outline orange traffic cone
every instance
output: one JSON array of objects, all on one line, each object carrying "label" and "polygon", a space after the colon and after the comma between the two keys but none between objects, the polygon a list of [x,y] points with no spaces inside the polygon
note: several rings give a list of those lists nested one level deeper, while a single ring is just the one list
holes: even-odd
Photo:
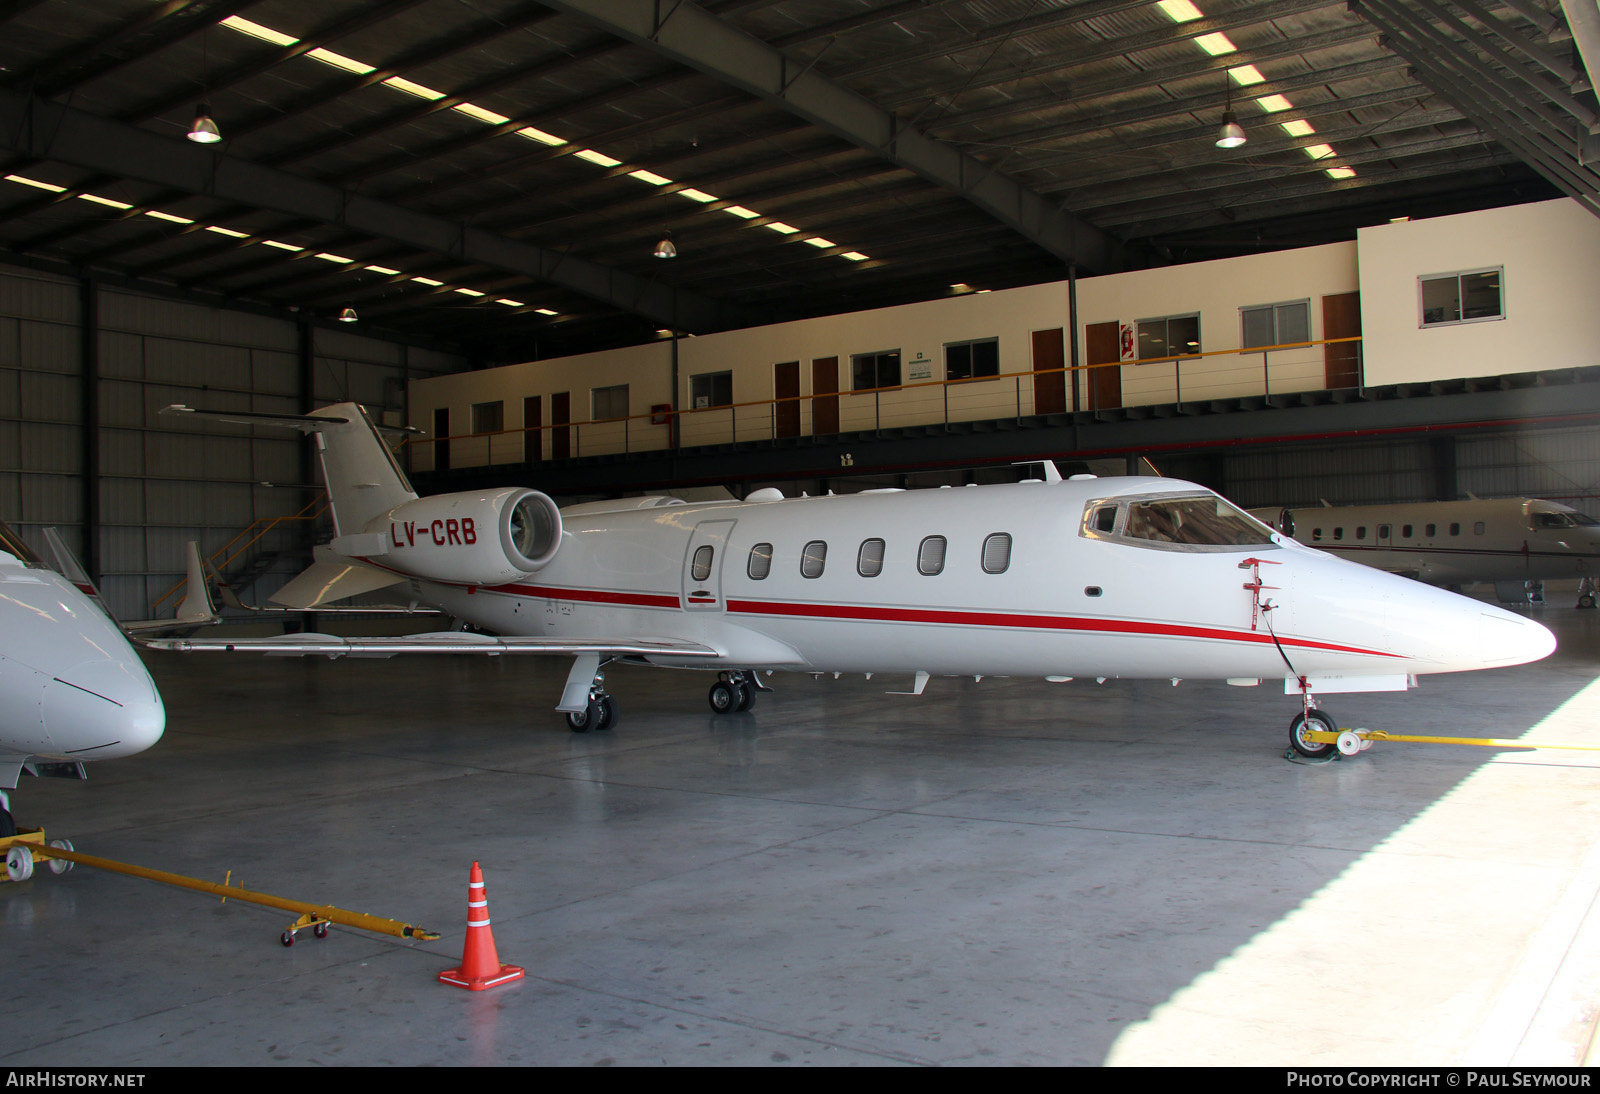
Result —
[{"label": "orange traffic cone", "polygon": [[524,977],[525,969],[518,966],[500,964],[492,934],[482,874],[479,863],[474,861],[469,880],[468,923],[461,967],[440,972],[437,978],[442,982],[477,992]]}]

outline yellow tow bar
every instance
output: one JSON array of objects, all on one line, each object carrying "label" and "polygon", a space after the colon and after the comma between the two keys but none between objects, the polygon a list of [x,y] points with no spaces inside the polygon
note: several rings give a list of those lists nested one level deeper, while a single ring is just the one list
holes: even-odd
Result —
[{"label": "yellow tow bar", "polygon": [[1600,746],[1583,744],[1554,742],[1531,742],[1514,739],[1454,737],[1423,735],[1395,734],[1380,730],[1348,729],[1337,731],[1302,729],[1299,733],[1299,738],[1309,743],[1336,744],[1342,754],[1350,755],[1362,750],[1364,743],[1381,741],[1394,742],[1433,743],[1532,750],[1541,749],[1600,751]]},{"label": "yellow tow bar", "polygon": [[225,883],[221,884],[78,852],[65,840],[46,840],[43,829],[21,831],[16,837],[0,838],[0,849],[6,853],[6,872],[0,880],[22,881],[32,876],[34,862],[46,862],[54,873],[63,873],[75,863],[202,892],[297,913],[300,917],[284,931],[280,939],[284,946],[292,945],[299,930],[310,926],[317,937],[325,937],[329,924],[338,924],[385,935],[428,941],[440,938],[438,933],[397,921],[327,905],[321,905],[260,893]]}]

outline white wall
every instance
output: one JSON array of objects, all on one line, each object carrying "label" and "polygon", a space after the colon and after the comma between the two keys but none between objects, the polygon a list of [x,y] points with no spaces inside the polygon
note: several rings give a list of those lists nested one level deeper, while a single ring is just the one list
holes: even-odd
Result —
[{"label": "white wall", "polygon": [[[1374,385],[1600,365],[1600,336],[1596,316],[1600,290],[1600,219],[1569,198],[1553,201],[1362,229],[1358,237],[1366,352],[1366,382]],[[1502,266],[1504,319],[1421,329],[1418,277],[1494,266]]]}]

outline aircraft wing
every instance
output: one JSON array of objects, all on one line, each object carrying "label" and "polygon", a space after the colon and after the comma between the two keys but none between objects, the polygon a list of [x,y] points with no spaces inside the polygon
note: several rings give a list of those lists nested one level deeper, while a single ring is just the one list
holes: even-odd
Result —
[{"label": "aircraft wing", "polygon": [[494,636],[452,631],[399,636],[347,637],[314,633],[255,638],[173,639],[143,639],[139,643],[150,648],[181,652],[252,652],[281,656],[373,657],[378,658],[420,653],[461,653],[494,656],[512,654],[567,655],[660,656],[711,658],[722,656],[722,651],[700,643],[664,638],[633,638],[629,639],[517,636]]}]

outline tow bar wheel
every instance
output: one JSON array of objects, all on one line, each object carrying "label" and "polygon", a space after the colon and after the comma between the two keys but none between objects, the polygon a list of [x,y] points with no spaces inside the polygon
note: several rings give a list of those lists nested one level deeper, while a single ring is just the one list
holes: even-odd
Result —
[{"label": "tow bar wheel", "polygon": [[1312,740],[1306,735],[1310,732],[1320,732],[1337,733],[1337,728],[1329,717],[1320,711],[1314,710],[1297,715],[1291,723],[1289,733],[1290,746],[1296,753],[1307,758],[1318,759],[1326,757],[1337,747],[1335,743]]}]

